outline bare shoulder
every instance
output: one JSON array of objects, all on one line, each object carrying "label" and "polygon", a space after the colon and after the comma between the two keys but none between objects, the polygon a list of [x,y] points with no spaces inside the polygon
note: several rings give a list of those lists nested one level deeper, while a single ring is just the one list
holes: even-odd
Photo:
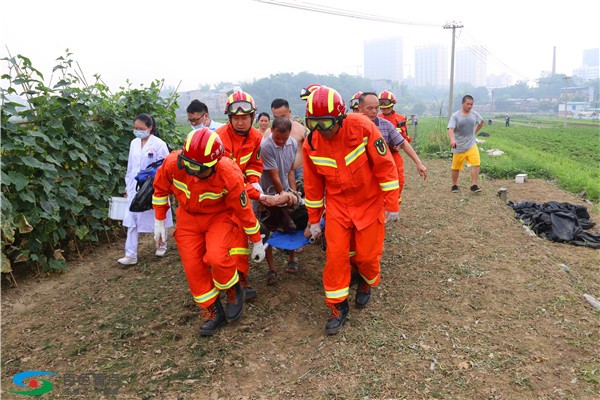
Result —
[{"label": "bare shoulder", "polygon": [[299,144],[300,145],[302,144],[308,133],[308,131],[306,127],[296,121],[292,121],[292,128],[290,134]]}]

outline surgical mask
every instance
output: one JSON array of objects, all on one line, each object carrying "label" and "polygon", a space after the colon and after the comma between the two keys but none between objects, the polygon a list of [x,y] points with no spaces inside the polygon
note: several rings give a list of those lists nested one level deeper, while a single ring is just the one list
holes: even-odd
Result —
[{"label": "surgical mask", "polygon": [[149,131],[144,131],[134,130],[133,132],[136,138],[143,139],[144,139],[149,136]]},{"label": "surgical mask", "polygon": [[199,124],[201,125],[191,125],[193,130],[196,130],[204,128],[206,126],[203,124]]}]

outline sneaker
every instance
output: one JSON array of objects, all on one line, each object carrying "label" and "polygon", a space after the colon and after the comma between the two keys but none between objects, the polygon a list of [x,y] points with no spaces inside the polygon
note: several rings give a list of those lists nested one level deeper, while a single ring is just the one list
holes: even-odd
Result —
[{"label": "sneaker", "polygon": [[459,190],[458,185],[452,185],[451,190],[452,193],[457,193]]},{"label": "sneaker", "polygon": [[165,249],[157,249],[155,253],[156,256],[160,257],[164,257],[166,253],[167,249],[168,248],[163,248]]},{"label": "sneaker", "polygon": [[477,185],[472,185],[470,188],[471,192],[472,192],[476,193],[481,192],[481,188]]},{"label": "sneaker", "polygon": [[123,265],[133,265],[137,264],[137,258],[129,257],[130,256],[126,256],[117,260],[118,262],[119,263]]}]

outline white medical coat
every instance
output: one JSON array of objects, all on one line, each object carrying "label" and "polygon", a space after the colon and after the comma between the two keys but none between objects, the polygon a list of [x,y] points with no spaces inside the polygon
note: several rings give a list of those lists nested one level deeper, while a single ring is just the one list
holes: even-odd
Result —
[{"label": "white medical coat", "polygon": [[[154,233],[154,209],[142,212],[130,212],[129,208],[136,193],[136,180],[134,179],[138,172],[146,168],[152,163],[162,158],[163,160],[169,153],[166,143],[161,139],[151,134],[142,149],[141,139],[135,138],[131,141],[126,174],[125,179],[128,204],[123,221],[123,225],[127,227],[137,227],[138,233]],[[167,211],[166,228],[173,226],[173,222],[171,210]]]}]

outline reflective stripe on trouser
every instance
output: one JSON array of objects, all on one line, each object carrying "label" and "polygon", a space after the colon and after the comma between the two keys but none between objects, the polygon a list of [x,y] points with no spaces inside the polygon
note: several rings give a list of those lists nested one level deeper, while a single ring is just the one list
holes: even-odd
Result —
[{"label": "reflective stripe on trouser", "polygon": [[404,168],[402,155],[398,152],[391,153],[397,168],[399,184],[399,204],[402,204],[402,193],[405,182],[404,173]]},{"label": "reflective stripe on trouser", "polygon": [[229,251],[235,239],[233,232],[236,227],[229,216],[229,211],[216,214],[191,214],[185,211],[183,207],[178,207],[176,212],[177,222],[174,236],[190,289],[196,303],[203,308],[207,308],[215,301],[219,294],[219,290],[224,290],[230,288],[238,282],[238,276],[234,261],[229,255]]},{"label": "reflective stripe on trouser", "polygon": [[247,277],[249,269],[249,253],[250,255],[248,237],[242,227],[236,226],[232,233],[234,237],[232,248],[229,253],[231,257],[234,261],[237,269],[239,272],[244,273]]},{"label": "reflective stripe on trouser", "polygon": [[385,231],[383,221],[383,210],[380,218],[364,229],[359,231],[354,227],[346,228],[332,218],[326,218],[325,238],[327,243],[326,262],[323,273],[323,280],[327,304],[334,304],[344,301],[348,296],[351,275],[349,253],[353,234],[356,242],[356,254],[353,258],[362,277],[372,286],[378,285],[380,281],[380,262]]}]

